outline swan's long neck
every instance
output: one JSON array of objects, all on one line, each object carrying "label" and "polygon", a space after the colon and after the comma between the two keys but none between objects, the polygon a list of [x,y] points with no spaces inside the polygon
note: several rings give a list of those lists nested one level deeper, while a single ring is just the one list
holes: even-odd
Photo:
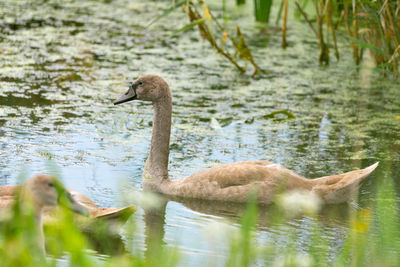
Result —
[{"label": "swan's long neck", "polygon": [[152,135],[150,153],[145,165],[145,168],[143,174],[143,187],[146,189],[150,189],[153,191],[161,191],[161,185],[163,182],[168,180],[168,168],[169,148],[171,124],[172,103],[171,96],[168,89],[168,94],[157,101],[153,103],[154,115],[153,120]]},{"label": "swan's long neck", "polygon": [[22,193],[21,200],[20,198],[22,208],[22,212],[27,212],[23,209],[27,209],[30,212],[34,212],[35,221],[37,234],[36,239],[36,243],[38,247],[38,250],[45,255],[45,243],[43,227],[43,220],[42,216],[43,206],[39,204],[33,199],[32,195],[33,194],[29,192],[29,189],[24,188],[24,190]]},{"label": "swan's long neck", "polygon": [[39,248],[44,255],[46,253],[45,246],[45,241],[43,227],[42,208],[38,209],[36,209],[35,220],[36,218],[36,225],[38,233],[38,240],[37,240]]}]

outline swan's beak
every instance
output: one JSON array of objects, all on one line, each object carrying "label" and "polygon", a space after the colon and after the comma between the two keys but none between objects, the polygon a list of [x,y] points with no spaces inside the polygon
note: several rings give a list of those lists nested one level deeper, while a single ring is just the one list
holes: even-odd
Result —
[{"label": "swan's beak", "polygon": [[116,105],[124,103],[129,101],[134,100],[137,98],[136,90],[136,86],[135,86],[132,84],[129,88],[127,92],[115,101],[114,100],[114,105]]},{"label": "swan's beak", "polygon": [[81,214],[85,216],[89,216],[89,213],[87,209],[75,200],[69,192],[67,192],[67,196],[68,208],[77,213]]}]

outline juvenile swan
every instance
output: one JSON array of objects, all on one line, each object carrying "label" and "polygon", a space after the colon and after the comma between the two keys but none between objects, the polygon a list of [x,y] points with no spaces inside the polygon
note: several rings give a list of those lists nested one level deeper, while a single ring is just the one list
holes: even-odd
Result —
[{"label": "juvenile swan", "polygon": [[[88,211],[81,205],[75,201],[59,180],[53,177],[45,175],[38,175],[29,179],[19,190],[18,194],[20,203],[22,210],[20,211],[24,212],[28,209],[32,209],[35,219],[39,235],[38,238],[38,245],[43,252],[45,251],[44,247],[43,224],[43,219],[42,221],[44,210],[48,207],[55,207],[63,200],[67,207],[76,212],[81,214],[88,215]],[[10,213],[13,206],[18,199],[15,197],[0,196],[0,214]],[[9,187],[1,187],[4,189]]]},{"label": "juvenile swan", "polygon": [[19,197],[19,199],[22,205],[28,204],[32,204],[35,214],[38,218],[42,217],[44,210],[48,207],[53,207],[57,206],[62,196],[64,196],[68,207],[77,212],[83,214],[88,215],[88,211],[84,206],[77,202],[58,179],[51,176],[41,174],[33,177],[26,181],[26,183],[22,186],[0,186],[0,212],[3,212],[11,207]]},{"label": "juvenile swan", "polygon": [[[83,194],[74,190],[67,189],[72,199],[80,205],[84,207],[89,214],[90,220],[94,222],[100,220],[114,223],[115,222],[121,224],[125,223],[128,218],[136,211],[136,207],[131,205],[126,207],[120,208],[101,208],[96,205],[90,198]],[[21,190],[21,186],[0,186],[0,208],[7,206],[14,201],[18,191]],[[49,221],[56,219],[57,215],[56,210],[54,206],[49,206],[44,208],[43,212],[45,225]],[[48,177],[50,176],[44,175],[39,175],[35,177]]]},{"label": "juvenile swan", "polygon": [[276,192],[284,190],[304,190],[314,192],[326,203],[341,203],[349,200],[354,193],[358,191],[361,182],[378,166],[378,162],[364,169],[351,171],[346,173],[313,179],[308,179],[275,163],[264,161],[249,161],[226,164],[203,170],[183,179],[170,180],[168,176],[168,164],[172,106],[171,93],[168,85],[161,77],[154,75],[146,75],[135,80],[126,93],[114,102],[115,105],[133,100],[152,101],[154,112],[151,145],[149,156],[145,164],[142,179],[143,188],[149,190],[180,197],[213,200],[237,202],[246,202],[250,193],[257,187],[259,203],[267,204],[271,202]]}]

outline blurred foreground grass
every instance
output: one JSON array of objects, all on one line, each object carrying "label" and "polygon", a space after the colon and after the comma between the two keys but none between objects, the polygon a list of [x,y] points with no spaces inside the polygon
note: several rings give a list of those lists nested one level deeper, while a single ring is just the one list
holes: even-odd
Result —
[{"label": "blurred foreground grass", "polygon": [[[305,211],[315,221],[310,230],[311,242],[305,245],[292,231],[285,232],[289,241],[285,249],[278,245],[280,236],[260,241],[255,235],[259,220],[258,207],[254,201],[250,201],[246,211],[240,221],[240,228],[236,231],[232,231],[225,236],[229,241],[229,249],[227,258],[225,262],[225,266],[335,266],[400,266],[400,247],[398,209],[393,183],[390,177],[381,178],[379,184],[377,194],[371,208],[352,208],[348,206],[350,215],[347,219],[344,245],[332,254],[331,242],[321,235],[323,224],[315,210]],[[0,225],[0,266],[162,266],[181,266],[182,254],[179,249],[164,246],[161,241],[157,243],[149,244],[145,253],[119,252],[103,258],[95,257],[91,251],[95,248],[86,235],[79,230],[75,223],[73,216],[66,210],[60,213],[58,222],[45,226],[47,256],[40,253],[35,242],[37,231],[33,214],[21,213],[16,204],[11,218]],[[273,218],[269,227],[271,232],[288,222],[286,208],[283,202],[273,209],[268,217]],[[98,242],[113,244],[106,233],[107,227],[100,227],[96,231]],[[135,230],[134,217],[127,224],[125,233],[132,234]],[[317,205],[305,205],[311,209]],[[304,209],[304,199],[300,199],[302,203]],[[294,207],[289,207],[292,212]]]}]

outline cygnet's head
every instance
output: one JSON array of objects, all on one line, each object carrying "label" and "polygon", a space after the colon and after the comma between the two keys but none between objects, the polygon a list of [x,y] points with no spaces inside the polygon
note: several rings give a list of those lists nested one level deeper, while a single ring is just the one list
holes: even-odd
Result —
[{"label": "cygnet's head", "polygon": [[114,105],[122,104],[122,103],[134,100],[140,100],[147,101],[156,102],[166,97],[170,97],[170,93],[168,85],[164,79],[156,75],[146,75],[139,78],[133,82],[126,93],[114,102]]},{"label": "cygnet's head", "polygon": [[66,206],[75,212],[87,215],[88,211],[82,206],[73,199],[71,195],[57,178],[46,175],[41,174],[35,176],[31,178],[24,184],[23,189],[23,193],[22,197],[26,202],[26,200],[33,201],[34,206],[40,209],[49,206],[55,206],[59,204],[63,201]]}]

